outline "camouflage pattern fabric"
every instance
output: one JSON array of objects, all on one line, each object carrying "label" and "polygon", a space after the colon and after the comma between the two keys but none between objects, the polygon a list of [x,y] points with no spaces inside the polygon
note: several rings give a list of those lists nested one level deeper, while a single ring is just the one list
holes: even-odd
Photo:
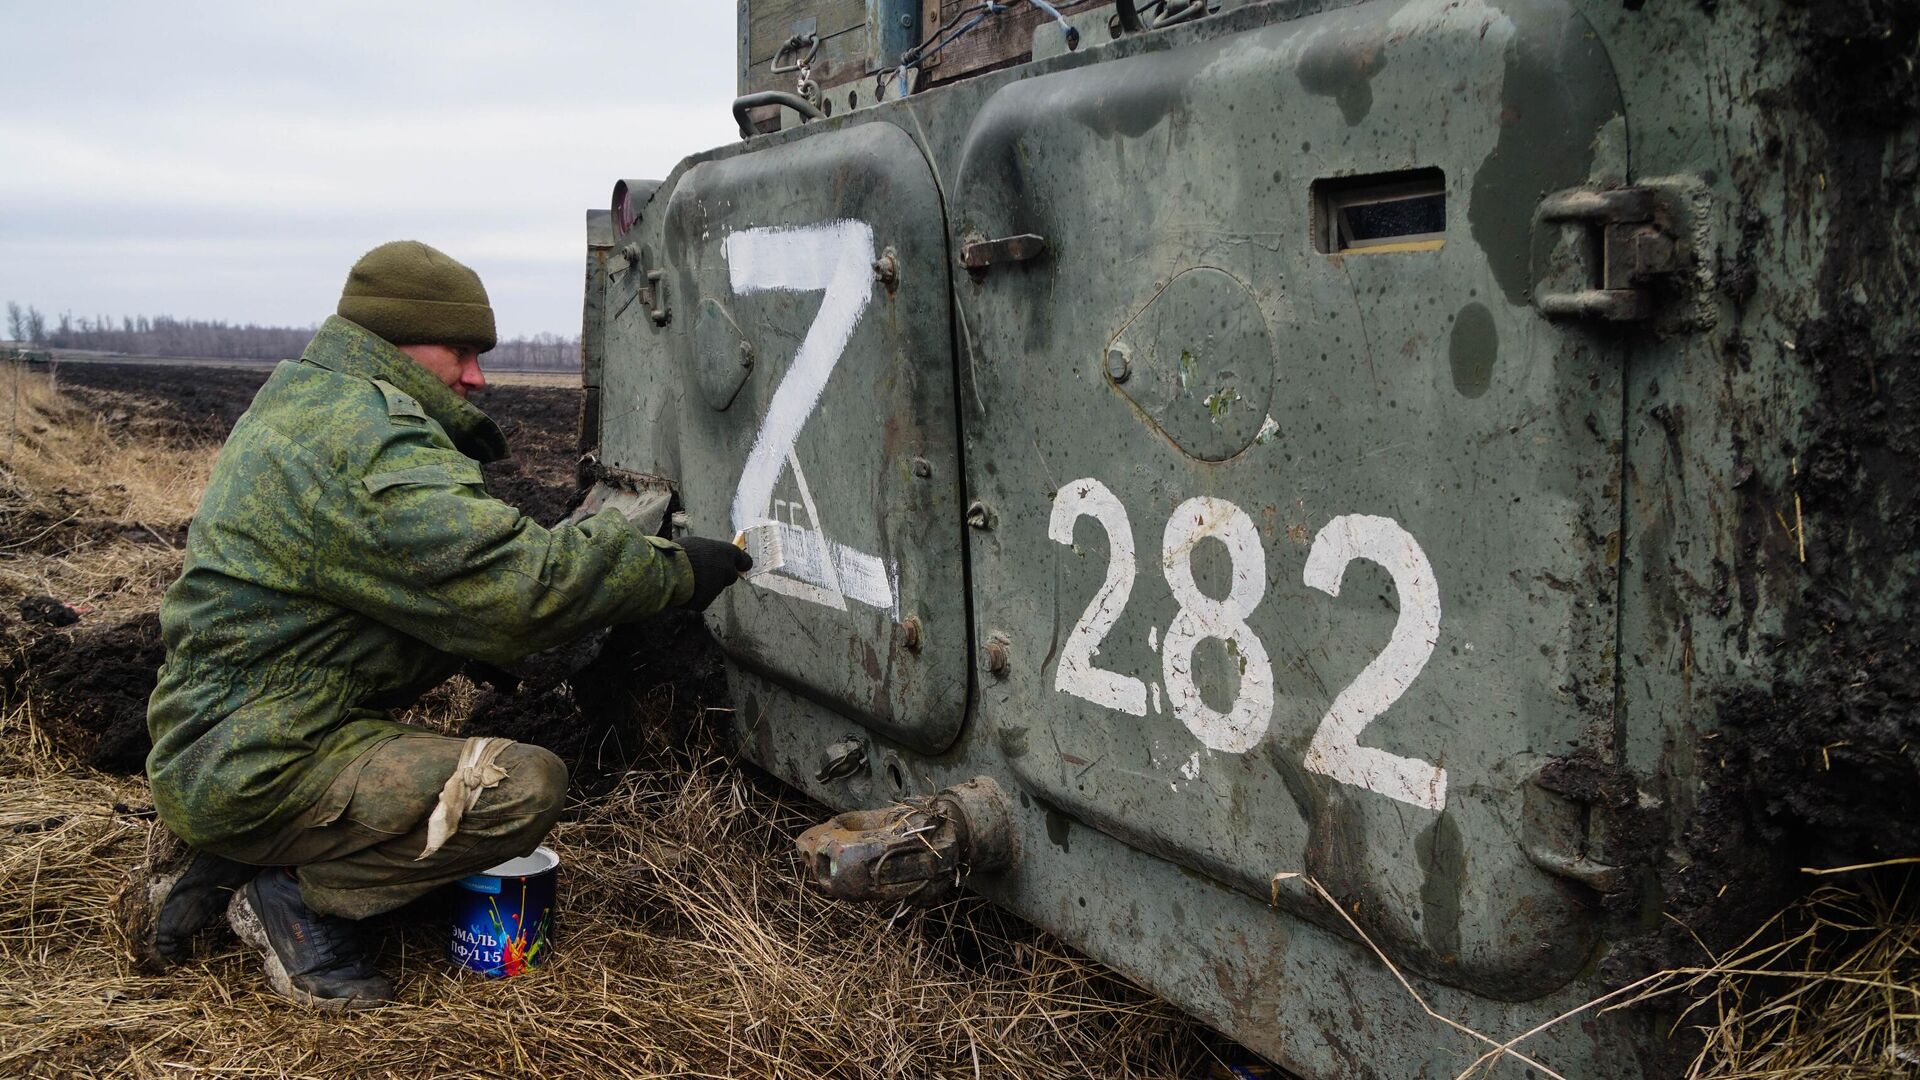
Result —
[{"label": "camouflage pattern fabric", "polygon": [[467,741],[409,729],[404,735],[381,742],[342,769],[316,800],[276,832],[229,846],[221,854],[249,864],[295,866],[303,901],[317,913],[360,919],[399,908],[448,883],[533,851],[560,817],[567,785],[566,764],[545,748],[510,742],[498,758],[506,778],[484,789],[448,841],[425,858],[430,816],[438,804],[443,782],[456,769]]},{"label": "camouflage pattern fabric", "polygon": [[412,730],[385,716],[451,675],[466,657],[500,664],[687,600],[693,591],[692,569],[676,544],[640,533],[615,509],[550,531],[485,493],[480,463],[505,456],[505,442],[496,424],[404,354],[351,321],[329,317],[300,360],[279,364],[225,444],[190,530],[183,573],[162,599],[161,622],[167,656],[149,707],[149,776],[160,817],[185,842],[217,852],[273,835],[321,797],[344,767],[383,741]]}]

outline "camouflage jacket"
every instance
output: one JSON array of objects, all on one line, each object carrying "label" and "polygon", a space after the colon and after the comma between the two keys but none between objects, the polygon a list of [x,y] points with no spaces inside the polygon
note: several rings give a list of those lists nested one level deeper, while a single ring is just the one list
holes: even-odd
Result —
[{"label": "camouflage jacket", "polygon": [[234,428],[217,461],[190,531],[182,576],[167,590],[160,610],[166,658],[149,705],[149,776],[159,816],[186,842],[208,848],[270,834],[318,798],[343,767],[368,748],[407,729],[384,715],[449,676],[466,657],[501,663],[688,600],[693,587],[690,565],[675,544],[644,535],[611,508],[578,524],[546,529],[485,492],[480,462],[505,456],[499,427],[404,354],[347,319],[329,317],[299,362],[281,362]]}]

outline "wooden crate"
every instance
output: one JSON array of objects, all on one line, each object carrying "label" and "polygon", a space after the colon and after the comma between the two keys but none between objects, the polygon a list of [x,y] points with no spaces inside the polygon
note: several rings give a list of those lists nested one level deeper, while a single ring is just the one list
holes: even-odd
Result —
[{"label": "wooden crate", "polygon": [[[1013,10],[992,17],[942,51],[926,67],[928,78],[923,85],[936,85],[1025,62],[1031,58],[1034,27],[1050,18],[1037,7],[1022,0],[1013,0]],[[977,0],[922,0],[921,39],[925,39],[963,10],[976,6]],[[1110,4],[1110,0],[1056,0],[1054,6],[1066,15]]]}]

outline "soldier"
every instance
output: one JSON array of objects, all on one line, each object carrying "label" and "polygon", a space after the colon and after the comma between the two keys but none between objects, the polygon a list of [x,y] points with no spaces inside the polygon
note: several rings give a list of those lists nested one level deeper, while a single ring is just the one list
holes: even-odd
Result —
[{"label": "soldier", "polygon": [[281,362],[227,439],[190,529],[183,571],[160,606],[166,657],[148,712],[154,746],[146,766],[159,816],[146,857],[115,904],[134,959],[153,969],[187,959],[194,934],[217,920],[223,905],[237,933],[260,952],[277,993],[331,1010],[381,1005],[393,992],[355,932],[356,920],[397,908],[443,884],[533,850],[559,817],[567,769],[551,751],[502,739],[440,737],[388,717],[472,659],[500,664],[675,605],[701,611],[752,563],[728,542],[689,537],[678,544],[644,534],[614,509],[548,530],[485,492],[480,464],[506,455],[501,430],[465,397],[486,383],[477,359],[497,337],[487,294],[474,271],[423,243],[395,242],[373,249],[351,269],[339,305],[297,362]]}]

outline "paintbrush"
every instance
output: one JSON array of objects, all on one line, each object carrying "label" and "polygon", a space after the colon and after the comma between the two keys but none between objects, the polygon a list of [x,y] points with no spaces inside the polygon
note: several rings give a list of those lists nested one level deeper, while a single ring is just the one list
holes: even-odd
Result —
[{"label": "paintbrush", "polygon": [[754,564],[743,576],[751,578],[780,569],[784,562],[778,523],[769,521],[751,526],[737,534],[733,541],[736,546],[745,550]]}]

